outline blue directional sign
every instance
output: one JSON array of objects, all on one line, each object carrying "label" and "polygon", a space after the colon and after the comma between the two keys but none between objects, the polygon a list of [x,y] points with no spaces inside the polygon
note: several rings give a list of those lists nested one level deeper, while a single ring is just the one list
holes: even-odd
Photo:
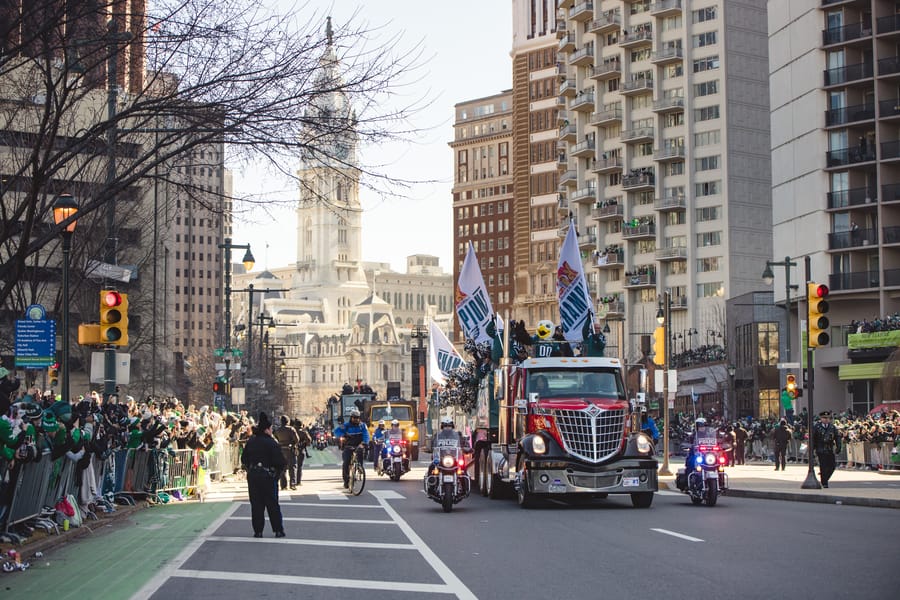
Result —
[{"label": "blue directional sign", "polygon": [[56,363],[56,320],[17,320],[15,334],[15,366],[34,369],[48,367]]}]

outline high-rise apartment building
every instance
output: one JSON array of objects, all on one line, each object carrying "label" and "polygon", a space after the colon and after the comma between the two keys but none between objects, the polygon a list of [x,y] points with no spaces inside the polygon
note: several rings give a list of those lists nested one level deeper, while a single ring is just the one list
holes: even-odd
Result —
[{"label": "high-rise apartment building", "polygon": [[511,256],[515,229],[513,208],[512,141],[512,91],[505,91],[496,95],[460,103],[455,106],[454,141],[450,143],[454,156],[453,210],[454,214],[453,253],[454,260],[453,273],[456,282],[468,251],[468,243],[472,243],[495,310],[502,314],[510,308],[513,300],[514,271]]},{"label": "high-rise apartment building", "polygon": [[[630,361],[640,358],[639,336],[654,330],[661,295],[667,290],[671,296],[670,354],[702,353],[701,360],[723,360],[726,337],[725,299],[761,288],[759,275],[772,255],[766,5],[763,0],[695,0],[581,1],[561,0],[557,27],[558,77],[554,93],[558,92],[559,190],[560,237],[571,223],[576,227],[585,267],[598,304],[596,315],[625,322],[612,327],[610,345],[624,344],[624,357]],[[531,199],[549,199],[532,188]],[[541,241],[533,230],[532,248]]]},{"label": "high-rise apartment building", "polygon": [[[776,256],[790,256],[803,268],[804,256],[810,258],[812,280],[830,286],[830,344],[815,351],[815,408],[868,410],[880,402],[897,398],[885,385],[883,362],[898,345],[888,332],[883,343],[858,344],[853,321],[874,321],[897,312],[900,278],[900,137],[900,4],[878,0],[793,0],[789,2],[769,2],[773,225]],[[774,290],[776,301],[785,299],[784,270],[778,270]],[[800,301],[805,300],[805,274],[801,269],[791,280],[801,282]]]}]

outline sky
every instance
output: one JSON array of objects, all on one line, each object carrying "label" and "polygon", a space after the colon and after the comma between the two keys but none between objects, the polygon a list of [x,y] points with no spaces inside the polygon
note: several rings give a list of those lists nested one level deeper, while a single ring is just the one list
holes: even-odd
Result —
[{"label": "sky", "polygon": [[[336,29],[348,19],[368,29],[378,28],[384,45],[400,39],[401,47],[412,49],[419,43],[423,44],[422,73],[415,82],[416,89],[404,93],[431,98],[431,103],[413,117],[413,124],[426,130],[416,143],[387,145],[377,148],[381,171],[399,179],[423,182],[403,191],[403,197],[382,197],[361,187],[360,196],[363,209],[362,260],[389,263],[394,271],[405,272],[407,255],[424,254],[437,256],[444,271],[452,273],[452,152],[447,143],[453,139],[454,104],[495,94],[511,87],[512,0],[466,0],[440,1],[405,0],[309,0],[298,9],[304,14],[331,15]],[[296,262],[296,216],[294,209],[298,193],[295,182],[245,168],[233,170],[235,195],[259,193],[262,186],[269,197],[292,201],[291,207],[273,209],[271,217],[259,209],[250,216],[235,215],[233,229],[234,244],[250,244],[256,262],[253,272],[280,267]],[[292,0],[269,0],[277,7],[294,7]],[[288,170],[294,172],[300,160]]]}]

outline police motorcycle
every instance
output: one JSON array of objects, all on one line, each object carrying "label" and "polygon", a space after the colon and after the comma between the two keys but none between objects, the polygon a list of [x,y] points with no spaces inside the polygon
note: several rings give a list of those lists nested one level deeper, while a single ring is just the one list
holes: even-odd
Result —
[{"label": "police motorcycle", "polygon": [[[460,446],[458,435],[443,437],[437,435],[433,442],[433,452],[437,462],[433,462],[425,479],[425,490],[428,497],[441,505],[444,512],[449,513],[454,505],[469,495],[471,486],[471,481],[466,470],[467,463],[464,451]],[[446,424],[452,427],[452,419],[446,418],[441,422],[442,431]]]},{"label": "police motorcycle", "polygon": [[327,446],[327,436],[323,430],[318,430],[315,435],[314,445],[317,450],[325,450]]},{"label": "police motorcycle", "polygon": [[728,488],[728,478],[724,470],[727,463],[726,449],[720,446],[717,441],[715,429],[703,426],[697,426],[695,430],[695,443],[687,449],[689,453],[689,463],[691,467],[689,472],[684,468],[679,469],[676,476],[676,485],[679,490],[689,495],[694,505],[699,505],[705,502],[708,507],[716,506],[719,494],[725,494]]},{"label": "police motorcycle", "polygon": [[391,434],[385,438],[381,459],[382,463],[381,467],[382,473],[388,475],[392,481],[399,481],[401,476],[405,473],[409,472],[410,468],[409,454],[407,447],[407,441],[403,438],[402,434]]}]

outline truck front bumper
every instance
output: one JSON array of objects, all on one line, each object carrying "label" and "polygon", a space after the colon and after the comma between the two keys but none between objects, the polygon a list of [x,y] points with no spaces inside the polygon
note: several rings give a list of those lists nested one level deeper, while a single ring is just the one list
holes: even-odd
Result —
[{"label": "truck front bumper", "polygon": [[658,492],[657,464],[656,460],[626,459],[600,466],[590,466],[574,462],[547,461],[530,459],[526,461],[526,469],[525,474],[528,479],[528,489],[534,494],[626,494],[640,492]]}]

